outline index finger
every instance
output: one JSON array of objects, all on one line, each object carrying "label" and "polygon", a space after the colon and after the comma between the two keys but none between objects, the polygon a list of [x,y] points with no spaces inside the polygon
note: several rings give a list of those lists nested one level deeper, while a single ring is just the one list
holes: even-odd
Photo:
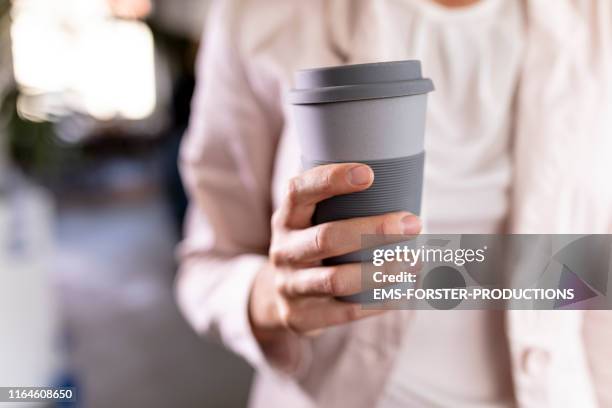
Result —
[{"label": "index finger", "polygon": [[317,203],[334,196],[347,194],[364,190],[372,185],[374,178],[374,173],[369,166],[357,163],[341,163],[315,167],[290,180],[286,199],[280,210],[281,222],[288,228],[305,228],[311,225],[311,220]]}]

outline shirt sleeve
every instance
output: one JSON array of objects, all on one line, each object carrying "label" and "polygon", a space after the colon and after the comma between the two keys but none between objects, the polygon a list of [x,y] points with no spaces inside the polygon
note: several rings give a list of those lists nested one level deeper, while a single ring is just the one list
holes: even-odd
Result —
[{"label": "shirt sleeve", "polygon": [[[198,83],[193,100],[191,121],[181,149],[181,172],[191,201],[186,223],[186,237],[179,247],[180,267],[176,284],[176,293],[180,309],[190,324],[200,333],[218,340],[231,350],[242,356],[258,369],[270,368],[269,361],[263,354],[252,333],[248,313],[250,288],[257,273],[266,262],[270,236],[271,199],[270,188],[275,152],[282,126],[282,116],[279,108],[271,105],[269,97],[279,91],[273,80],[267,83],[265,73],[254,75],[253,67],[246,66],[239,43],[241,22],[232,1],[220,1],[213,4],[197,66]],[[291,349],[297,351],[286,361],[274,361],[272,365],[285,371],[298,371],[303,359],[302,341],[296,337]],[[267,88],[267,95],[260,97],[261,93],[254,90]],[[249,72],[257,84],[250,79]]]}]

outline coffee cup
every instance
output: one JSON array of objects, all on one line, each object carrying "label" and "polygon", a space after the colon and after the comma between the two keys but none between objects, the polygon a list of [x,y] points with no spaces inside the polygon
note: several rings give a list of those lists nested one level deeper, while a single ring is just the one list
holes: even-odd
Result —
[{"label": "coffee cup", "polygon": [[[408,211],[419,216],[421,209],[425,154],[424,143],[427,96],[434,89],[432,80],[422,77],[420,61],[410,60],[309,69],[297,71],[295,75],[295,87],[290,93],[291,112],[299,138],[304,168],[336,163],[357,162],[369,165],[375,174],[373,185],[365,191],[333,197],[317,204],[312,223],[317,224],[351,218],[378,215],[398,211]],[[361,261],[363,255],[357,252],[325,260],[324,264],[336,264]]]}]

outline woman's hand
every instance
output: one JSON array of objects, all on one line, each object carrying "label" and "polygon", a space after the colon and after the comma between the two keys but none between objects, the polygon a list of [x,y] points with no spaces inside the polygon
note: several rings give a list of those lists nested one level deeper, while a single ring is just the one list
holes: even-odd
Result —
[{"label": "woman's hand", "polygon": [[374,176],[372,170],[368,166],[357,164],[333,164],[314,168],[291,180],[286,198],[272,219],[272,239],[268,265],[259,272],[252,289],[249,305],[250,319],[255,336],[262,346],[273,346],[290,333],[305,334],[366,317],[381,311],[364,310],[360,304],[338,301],[336,297],[359,293],[361,289],[361,267],[360,263],[332,266],[321,266],[321,261],[326,258],[346,254],[361,249],[361,236],[365,234],[390,235],[414,235],[420,233],[421,225],[419,218],[407,212],[390,213],[383,215],[338,221],[312,226],[311,220],[317,203],[331,197],[365,190],[371,186]]}]

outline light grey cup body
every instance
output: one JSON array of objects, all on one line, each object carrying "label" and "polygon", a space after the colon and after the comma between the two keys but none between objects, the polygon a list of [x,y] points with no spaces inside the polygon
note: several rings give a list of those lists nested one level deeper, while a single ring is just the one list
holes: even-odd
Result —
[{"label": "light grey cup body", "polygon": [[[314,224],[350,218],[377,215],[397,211],[407,211],[420,215],[423,183],[425,121],[427,105],[427,93],[434,89],[431,80],[422,78],[420,61],[396,61],[380,63],[352,65],[297,71],[295,87],[290,96],[293,117],[300,141],[303,165],[306,169],[325,164],[348,162],[358,162],[370,165],[375,173],[374,183],[369,189],[361,192],[331,198],[318,204],[313,219]],[[327,264],[362,261],[363,253],[355,253],[326,260]]]},{"label": "light grey cup body", "polygon": [[331,103],[294,105],[295,123],[299,132],[301,149],[303,159],[333,162],[381,160],[412,156],[424,152],[424,134],[427,94],[380,99],[372,99]]}]

